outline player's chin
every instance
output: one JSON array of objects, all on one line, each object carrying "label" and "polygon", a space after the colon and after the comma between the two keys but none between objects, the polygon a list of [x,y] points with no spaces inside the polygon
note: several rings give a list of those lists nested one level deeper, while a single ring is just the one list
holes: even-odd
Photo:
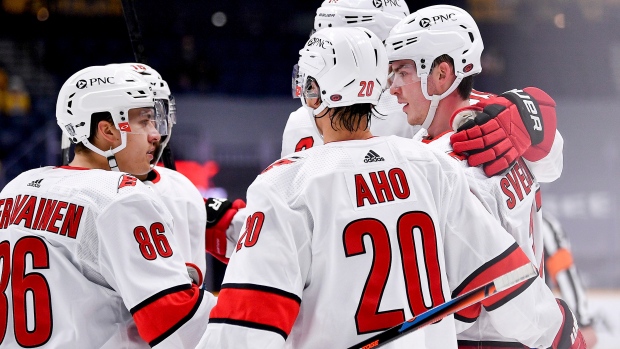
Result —
[{"label": "player's chin", "polygon": [[137,162],[135,163],[133,172],[132,173],[136,175],[142,175],[146,174],[151,171],[152,167],[153,168],[154,164],[152,164],[153,160],[153,156],[149,154],[147,154],[143,161]]},{"label": "player's chin", "polygon": [[406,113],[407,113],[408,107],[409,107],[409,103],[403,103],[405,104],[401,104],[402,108],[402,111]]}]

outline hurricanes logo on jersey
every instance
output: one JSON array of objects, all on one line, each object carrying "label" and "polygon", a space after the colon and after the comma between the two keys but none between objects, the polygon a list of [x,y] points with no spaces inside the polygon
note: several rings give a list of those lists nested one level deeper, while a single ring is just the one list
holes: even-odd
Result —
[{"label": "hurricanes logo on jersey", "polygon": [[136,186],[137,182],[137,178],[130,175],[124,174],[119,178],[119,182],[118,186],[117,191],[124,187]]},{"label": "hurricanes logo on jersey", "polygon": [[277,166],[279,166],[293,163],[297,160],[301,158],[301,157],[296,156],[292,156],[292,157],[279,160],[270,165],[261,172],[261,174],[262,174],[268,171]]}]

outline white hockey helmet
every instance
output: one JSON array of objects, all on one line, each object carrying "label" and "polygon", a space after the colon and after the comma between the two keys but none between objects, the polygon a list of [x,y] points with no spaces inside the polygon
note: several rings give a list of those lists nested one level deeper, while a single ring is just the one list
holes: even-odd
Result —
[{"label": "white hockey helmet", "polygon": [[315,31],[330,27],[363,27],[369,29],[379,37],[382,41],[386,39],[392,27],[410,13],[410,12],[405,0],[324,0],[321,6],[317,9],[314,24]]},{"label": "white hockey helmet", "polygon": [[[108,66],[93,66],[80,70],[69,78],[62,86],[57,99],[56,112],[57,123],[66,136],[74,143],[81,143],[96,153],[107,158],[112,169],[117,169],[113,155],[126,147],[126,130],[128,126],[128,110],[135,108],[155,108],[156,112],[154,97],[150,84],[139,74],[129,68],[116,65]],[[120,130],[121,138],[121,145],[113,149],[102,151],[89,142],[92,113],[105,112],[110,113],[116,128]],[[160,114],[155,118],[162,118]]]},{"label": "white hockey helmet", "polygon": [[[481,55],[484,48],[480,32],[474,20],[469,13],[458,7],[447,5],[436,5],[423,8],[407,16],[392,28],[385,42],[389,62],[408,59],[415,61],[417,73],[421,79],[422,91],[426,98],[433,101],[426,121],[423,127],[427,128],[432,120],[437,103],[456,89],[464,77],[475,75],[481,72]],[[456,79],[452,86],[440,96],[430,96],[427,87],[427,79],[435,59],[444,54],[448,55],[453,59]]]},{"label": "white hockey helmet", "polygon": [[154,68],[142,63],[122,63],[118,64],[110,64],[128,68],[133,70],[142,76],[151,86],[155,101],[156,108],[158,108],[161,115],[164,115],[164,119],[158,125],[158,130],[161,136],[161,141],[155,154],[152,163],[153,166],[158,163],[163,151],[170,139],[173,125],[176,124],[176,105],[168,84]]},{"label": "white hockey helmet", "polygon": [[354,104],[367,103],[377,105],[379,98],[386,85],[388,63],[384,46],[377,36],[369,30],[364,28],[328,28],[314,33],[300,52],[296,82],[294,88],[304,105],[311,80],[314,79],[320,90],[312,97],[320,97],[322,102],[318,108],[312,112],[317,116],[326,108],[349,106]]}]

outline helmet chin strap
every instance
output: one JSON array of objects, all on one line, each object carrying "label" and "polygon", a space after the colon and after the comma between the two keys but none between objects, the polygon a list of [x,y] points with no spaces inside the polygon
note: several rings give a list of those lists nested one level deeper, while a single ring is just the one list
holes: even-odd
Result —
[{"label": "helmet chin strap", "polygon": [[327,107],[322,101],[321,103],[317,108],[313,110],[313,115],[316,116],[323,112]]},{"label": "helmet chin strap", "polygon": [[458,86],[464,77],[461,73],[457,73],[455,81],[452,84],[445,92],[440,95],[429,95],[428,90],[428,73],[424,73],[421,77],[421,89],[426,99],[431,101],[431,103],[426,117],[421,127],[424,129],[428,130],[434,119],[437,109],[439,102],[453,92]]},{"label": "helmet chin strap", "polygon": [[434,118],[439,102],[442,98],[440,95],[434,95],[430,97],[431,103],[426,117],[422,125],[420,126],[427,131],[434,119]]},{"label": "helmet chin strap", "polygon": [[125,131],[121,131],[121,145],[115,148],[111,148],[108,150],[104,151],[100,149],[91,143],[87,140],[82,141],[83,145],[94,152],[106,158],[109,166],[112,171],[120,171],[114,154],[122,150],[126,147],[126,140],[127,136]]},{"label": "helmet chin strap", "polygon": [[327,107],[324,103],[321,102],[321,103],[317,109],[313,109],[313,108],[304,104],[304,106],[312,117],[313,118],[312,122],[315,127],[321,138],[322,140],[323,136],[323,135],[321,131],[318,127],[315,120],[313,119],[321,118],[326,115],[324,115],[319,117],[316,116],[319,114],[324,111]]}]

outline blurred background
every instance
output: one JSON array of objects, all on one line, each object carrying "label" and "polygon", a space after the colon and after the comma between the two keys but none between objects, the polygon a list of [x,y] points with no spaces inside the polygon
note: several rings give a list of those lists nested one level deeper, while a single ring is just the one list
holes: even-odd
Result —
[{"label": "blurred background", "polygon": [[[571,241],[575,260],[582,277],[588,287],[603,294],[620,289],[620,225],[618,173],[620,169],[620,116],[620,0],[498,0],[418,1],[408,0],[411,12],[425,6],[442,3],[464,7],[474,16],[480,28],[485,45],[483,71],[475,80],[477,90],[499,93],[512,88],[534,86],[548,91],[558,104],[558,127],[564,138],[564,171],[561,178],[543,189],[543,206],[559,219]],[[322,1],[259,0],[189,1],[138,0],[135,5],[149,64],[161,73],[177,99],[179,121],[174,130],[171,145],[180,171],[187,175],[205,195],[244,198],[246,189],[260,171],[280,156],[282,132],[289,113],[300,105],[290,97],[291,70],[312,28],[315,11]],[[120,0],[0,0],[0,187],[24,170],[41,166],[60,164],[60,131],[56,125],[54,113],[57,93],[63,82],[76,71],[91,65],[135,61],[131,47]],[[216,289],[224,266],[211,261],[214,278],[211,286]]]}]

